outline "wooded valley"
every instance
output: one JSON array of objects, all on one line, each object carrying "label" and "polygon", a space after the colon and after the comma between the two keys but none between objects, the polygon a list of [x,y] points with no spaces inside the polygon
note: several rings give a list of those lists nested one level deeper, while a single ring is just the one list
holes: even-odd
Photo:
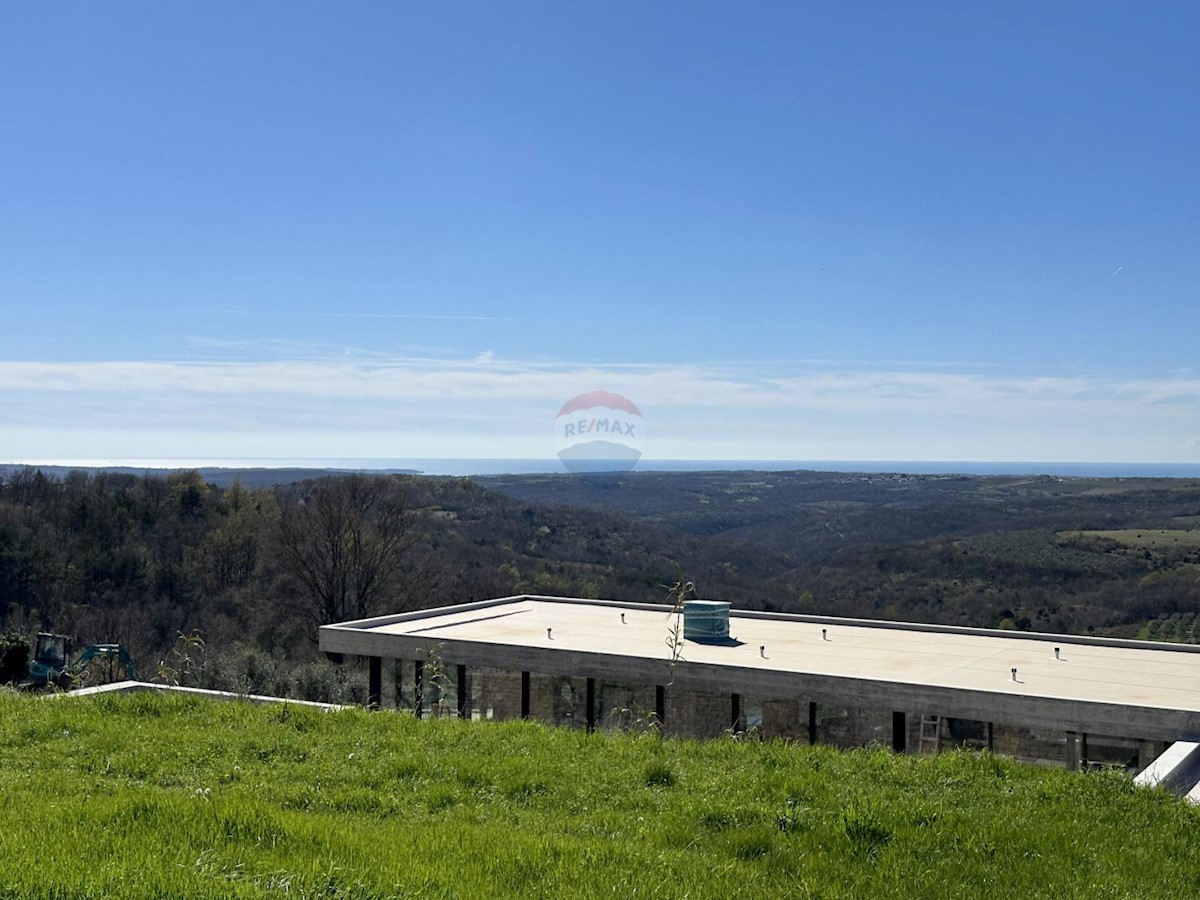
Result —
[{"label": "wooded valley", "polygon": [[82,643],[119,642],[128,645],[146,676],[181,677],[209,686],[327,699],[355,698],[359,681],[318,656],[315,628],[324,622],[520,592],[659,602],[682,571],[705,596],[745,608],[1200,642],[1200,483],[1188,480],[1092,479],[738,472],[463,478],[349,474],[248,488],[234,475],[222,487],[191,471],[147,476],[79,471],[49,477],[36,469],[10,469],[0,476],[0,629],[25,642],[40,630],[68,633]]}]

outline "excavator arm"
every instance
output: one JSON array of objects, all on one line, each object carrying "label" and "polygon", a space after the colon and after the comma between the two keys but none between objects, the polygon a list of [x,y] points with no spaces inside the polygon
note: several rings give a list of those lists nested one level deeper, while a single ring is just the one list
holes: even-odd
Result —
[{"label": "excavator arm", "polygon": [[94,644],[87,647],[72,661],[68,662],[71,642],[69,636],[44,632],[38,634],[34,655],[29,664],[29,683],[36,688],[43,688],[50,683],[67,690],[71,685],[95,659],[101,658],[109,661],[109,676],[112,677],[117,666],[121,667],[129,680],[138,680],[137,670],[125,646],[121,644]]},{"label": "excavator arm", "polygon": [[73,662],[70,668],[72,676],[77,677],[95,658],[103,658],[111,661],[115,660],[124,670],[129,680],[138,680],[137,670],[125,646],[120,644],[94,644],[84,649],[77,659]]}]

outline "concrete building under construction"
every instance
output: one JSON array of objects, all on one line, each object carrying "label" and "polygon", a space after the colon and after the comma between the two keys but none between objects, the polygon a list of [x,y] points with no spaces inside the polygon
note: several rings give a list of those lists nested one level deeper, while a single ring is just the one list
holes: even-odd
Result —
[{"label": "concrete building under construction", "polygon": [[470,718],[531,718],[557,725],[593,729],[653,723],[669,734],[705,738],[731,731],[846,747],[878,742],[901,752],[935,752],[950,745],[986,748],[1022,759],[1078,767],[1105,763],[1143,770],[1173,742],[1200,741],[1200,646],[731,610],[728,604],[694,601],[677,610],[669,606],[535,596],[517,596],[328,625],[320,629],[320,650],[369,658],[370,700],[383,707],[410,709],[423,716],[438,710]]}]

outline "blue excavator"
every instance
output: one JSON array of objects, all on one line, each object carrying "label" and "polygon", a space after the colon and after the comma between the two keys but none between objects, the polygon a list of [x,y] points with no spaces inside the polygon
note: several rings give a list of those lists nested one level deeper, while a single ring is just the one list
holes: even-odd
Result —
[{"label": "blue excavator", "polygon": [[64,690],[69,689],[96,660],[107,662],[107,682],[115,681],[118,670],[122,670],[128,680],[138,680],[137,670],[126,648],[120,644],[93,644],[85,648],[74,660],[70,660],[71,640],[65,635],[42,632],[38,634],[33,657],[29,664],[29,685],[35,689],[44,688],[52,684]]}]

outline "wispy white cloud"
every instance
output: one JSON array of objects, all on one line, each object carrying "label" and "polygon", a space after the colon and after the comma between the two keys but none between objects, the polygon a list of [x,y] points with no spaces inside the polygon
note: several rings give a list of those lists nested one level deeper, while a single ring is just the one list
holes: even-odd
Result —
[{"label": "wispy white cloud", "polygon": [[1115,404],[1134,408],[1166,403],[1195,404],[1200,396],[1200,378],[1120,379],[1077,376],[1008,377],[1001,375],[933,371],[813,370],[784,375],[766,374],[734,365],[644,363],[624,366],[505,360],[487,350],[470,359],[454,361],[434,358],[304,359],[244,362],[136,361],[57,362],[0,361],[0,391],[50,393],[218,394],[407,399],[455,396],[493,400],[506,396],[515,400],[559,397],[568,385],[616,384],[639,396],[640,402],[676,406],[748,405],[773,408],[849,410],[950,410],[991,415],[1051,408],[1057,405]]},{"label": "wispy white cloud", "polygon": [[162,435],[175,434],[187,455],[196,444],[233,447],[216,455],[243,455],[248,442],[262,455],[314,455],[470,456],[539,455],[547,446],[553,415],[566,397],[599,387],[628,395],[646,412],[653,455],[668,457],[1180,460],[1196,457],[1195,433],[1200,417],[1200,377],[1119,379],[1110,377],[1014,375],[976,370],[823,367],[810,365],[653,364],[611,366],[503,358],[489,351],[470,358],[292,358],[238,362],[155,361],[57,362],[0,361],[0,457],[29,457],[34,451],[65,456],[47,442],[100,440],[119,449],[120,439],[154,443],[153,456],[181,452]]},{"label": "wispy white cloud", "polygon": [[[601,320],[567,316],[551,317],[484,314],[419,312],[387,312],[344,310],[270,310],[269,319],[332,319],[358,321],[413,321],[479,323],[515,323],[520,322],[558,324],[611,324],[611,320]],[[194,307],[176,309],[178,313],[195,316],[263,317],[262,310],[239,308]],[[124,311],[136,314],[158,313],[155,308],[136,307]]]},{"label": "wispy white cloud", "polygon": [[189,339],[190,346],[200,351],[212,351],[211,362],[228,361],[232,358],[258,358],[300,360],[319,360],[349,358],[390,359],[393,354],[352,345],[278,338],[263,338],[231,339],[202,336],[194,336]]}]

